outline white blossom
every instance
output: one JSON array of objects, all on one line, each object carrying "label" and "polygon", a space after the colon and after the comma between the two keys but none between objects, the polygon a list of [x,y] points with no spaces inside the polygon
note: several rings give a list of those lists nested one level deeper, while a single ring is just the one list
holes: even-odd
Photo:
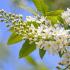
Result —
[{"label": "white blossom", "polygon": [[67,11],[64,11],[61,16],[66,22],[69,26],[70,24],[70,9],[68,8],[67,7]]},{"label": "white blossom", "polygon": [[[70,43],[70,30],[69,29],[65,29],[64,25],[63,27],[63,22],[62,24],[58,23],[57,23],[53,25],[52,24],[51,20],[47,18],[46,19],[47,15],[46,17],[44,16],[39,15],[41,16],[37,15],[39,16],[27,16],[25,21],[23,21],[21,17],[23,17],[20,15],[10,14],[8,15],[10,15],[13,17],[9,17],[13,19],[9,21],[13,24],[11,24],[11,28],[13,28],[13,31],[17,34],[23,37],[21,38],[24,39],[29,39],[30,43],[35,42],[36,46],[39,48],[44,48],[42,49],[49,51],[47,52],[57,53],[58,55],[59,51],[63,52],[64,48],[69,47]],[[70,23],[70,10],[68,7],[66,12],[65,10],[61,15],[62,19],[64,19],[64,20],[67,24],[65,25],[69,25]],[[6,17],[8,14],[6,15],[6,14],[3,10],[1,11],[0,12],[1,15],[3,11],[3,14],[4,12]]]},{"label": "white blossom", "polygon": [[32,22],[30,21],[36,21],[36,17],[27,16],[26,19],[26,21]]}]

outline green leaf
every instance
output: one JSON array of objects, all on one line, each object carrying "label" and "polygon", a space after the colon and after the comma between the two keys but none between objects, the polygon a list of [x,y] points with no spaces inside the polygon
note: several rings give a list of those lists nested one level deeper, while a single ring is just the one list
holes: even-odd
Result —
[{"label": "green leaf", "polygon": [[64,55],[64,51],[63,54],[60,50],[59,52],[59,56],[62,57]]},{"label": "green leaf", "polygon": [[47,16],[48,19],[51,20],[52,25],[57,24],[58,20],[58,16]]},{"label": "green leaf", "polygon": [[41,60],[44,56],[46,52],[47,51],[43,49],[39,49],[39,54],[41,58]]},{"label": "green leaf", "polygon": [[45,0],[32,0],[34,3],[38,11],[42,13],[44,15],[46,15],[46,13],[48,10],[48,8],[44,1]]},{"label": "green leaf", "polygon": [[28,55],[36,49],[36,47],[35,43],[31,43],[30,45],[29,40],[26,40],[21,49],[20,48],[19,57],[20,58],[24,57]]},{"label": "green leaf", "polygon": [[11,33],[13,34],[10,36],[8,40],[8,44],[11,45],[19,42],[22,41],[22,36],[19,35],[15,33]]},{"label": "green leaf", "polygon": [[56,11],[47,12],[47,16],[57,16],[62,15],[60,14],[64,11],[62,10],[54,10]]},{"label": "green leaf", "polygon": [[62,12],[64,11],[62,10],[57,10],[55,11],[47,12],[47,18],[52,21],[51,22],[53,25],[56,24],[57,24],[58,21],[62,23],[64,23],[61,17],[60,17]]},{"label": "green leaf", "polygon": [[64,18],[63,20],[61,16],[58,16],[58,20],[63,24],[65,23]]}]

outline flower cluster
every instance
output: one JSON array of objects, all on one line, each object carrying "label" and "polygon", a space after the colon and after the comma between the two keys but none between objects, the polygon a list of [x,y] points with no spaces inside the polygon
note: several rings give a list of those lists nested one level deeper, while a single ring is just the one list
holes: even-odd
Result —
[{"label": "flower cluster", "polygon": [[[70,51],[67,51],[63,56],[63,58],[61,62],[59,62],[59,66],[57,66],[58,69],[66,70],[70,70]],[[64,69],[62,69],[62,68],[63,68]]]},{"label": "flower cluster", "polygon": [[22,24],[21,21],[18,25],[17,23],[13,25],[14,29],[17,34],[22,36],[22,39],[29,39],[30,43],[35,42],[36,46],[42,49],[43,47],[43,49],[53,53],[54,52],[58,53],[61,49],[63,52],[64,47],[68,46],[69,44],[69,39],[70,37],[69,32],[70,30],[65,30],[63,26],[60,24],[55,24],[53,27],[50,20],[46,19],[46,17],[42,16],[35,16],[33,17],[29,16],[27,17],[26,18],[26,22],[25,20]]},{"label": "flower cluster", "polygon": [[67,7],[67,11],[64,11],[61,16],[62,16],[62,17],[70,27],[70,9],[68,8]]},{"label": "flower cluster", "polygon": [[[43,49],[53,53],[54,52],[58,53],[61,49],[63,52],[64,48],[64,47],[69,46],[70,42],[69,44],[70,35],[69,34],[70,30],[65,30],[62,24],[58,23],[59,24],[54,24],[54,27],[52,24],[50,19],[49,21],[46,17],[42,16],[36,16],[30,17],[32,16],[27,16],[25,21],[22,20],[22,16],[21,15],[17,15],[9,13],[7,14],[4,10],[0,10],[0,13],[1,21],[4,21],[10,24],[11,23],[13,24],[9,25],[11,29],[13,29],[14,32],[19,35],[22,36],[22,39],[29,39],[30,43],[35,42],[36,46],[40,48],[44,48]],[[70,9],[67,9],[67,11],[63,12],[61,16],[62,16],[63,19],[65,19],[65,22],[67,18],[69,18]],[[67,22],[68,24],[70,23],[68,22]],[[66,15],[67,14],[69,15]]]},{"label": "flower cluster", "polygon": [[[67,48],[69,48],[70,46],[70,31],[69,29],[65,29],[63,25],[63,24],[60,23],[60,22],[53,25],[52,24],[51,20],[47,19],[47,15],[46,17],[44,16],[38,16],[40,15],[36,16],[32,16],[34,17],[28,16],[27,16],[25,21],[24,22],[21,15],[17,15],[9,13],[7,14],[5,11],[1,10],[0,11],[0,16],[1,20],[0,21],[3,21],[9,23],[8,26],[9,24],[10,30],[11,30],[17,34],[22,37],[23,41],[24,39],[26,40],[27,38],[30,42],[30,44],[33,42],[35,42],[36,46],[41,49],[44,48],[42,49],[46,50],[51,53],[56,53],[54,54],[61,52],[61,54],[67,52]],[[67,23],[66,25],[70,26],[70,9],[67,9],[67,11],[64,11],[61,15],[62,19]],[[68,62],[69,61],[68,65],[69,63],[70,65],[70,57],[69,58]],[[65,58],[67,54],[65,54],[64,56]],[[66,57],[65,59],[67,59]]]},{"label": "flower cluster", "polygon": [[7,26],[11,26],[12,24],[10,23],[13,23],[17,21],[21,21],[22,19],[22,15],[18,15],[5,12],[2,8],[2,10],[0,10],[0,22],[4,22],[7,23]]}]

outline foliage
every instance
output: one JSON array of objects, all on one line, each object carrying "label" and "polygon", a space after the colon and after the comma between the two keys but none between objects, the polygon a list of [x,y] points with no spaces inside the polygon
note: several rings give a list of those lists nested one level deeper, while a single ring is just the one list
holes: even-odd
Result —
[{"label": "foliage", "polygon": [[43,0],[33,0],[34,3],[38,11],[39,11],[44,15],[46,15],[47,10],[48,12],[48,7],[47,6]]},{"label": "foliage", "polygon": [[[30,45],[29,40],[26,40],[21,49],[19,53],[19,57],[21,58],[26,56],[30,54],[30,53],[36,49],[36,47],[34,43],[31,43]],[[27,51],[26,52],[26,50],[27,50]]]},{"label": "foliage", "polygon": [[41,49],[39,49],[39,53],[41,58],[43,58],[46,52],[45,50]]},{"label": "foliage", "polygon": [[[12,33],[9,39],[8,40],[8,44],[11,45],[9,44],[14,44],[20,42],[22,40],[22,36],[17,35],[16,33]],[[14,40],[13,41],[13,39],[14,39]]]}]

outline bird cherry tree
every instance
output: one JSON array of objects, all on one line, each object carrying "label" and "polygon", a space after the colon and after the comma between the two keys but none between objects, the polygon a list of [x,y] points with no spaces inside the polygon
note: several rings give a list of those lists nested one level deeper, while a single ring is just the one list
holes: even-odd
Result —
[{"label": "bird cherry tree", "polygon": [[43,0],[33,0],[33,2],[35,5],[37,9],[37,11],[34,15],[33,13],[33,16],[26,16],[26,20],[23,20],[23,19],[22,15],[13,14],[11,13],[7,13],[6,11],[2,10],[0,10],[0,22],[5,22],[7,26],[8,27],[10,32],[12,33],[9,39],[8,40],[8,44],[11,45],[19,42],[23,40],[25,40],[25,41],[21,48],[19,52],[19,57],[22,58],[28,55],[35,50],[37,49],[35,48],[39,48],[39,54],[42,59],[43,57],[44,56],[46,52],[48,52],[52,54],[56,54],[60,56],[60,57],[64,59],[60,62],[59,61],[59,66],[57,66],[57,69],[60,70],[60,69],[63,70],[70,70],[70,10],[68,7],[67,10],[63,11],[65,10],[61,10],[49,11],[47,6],[44,2]]}]

